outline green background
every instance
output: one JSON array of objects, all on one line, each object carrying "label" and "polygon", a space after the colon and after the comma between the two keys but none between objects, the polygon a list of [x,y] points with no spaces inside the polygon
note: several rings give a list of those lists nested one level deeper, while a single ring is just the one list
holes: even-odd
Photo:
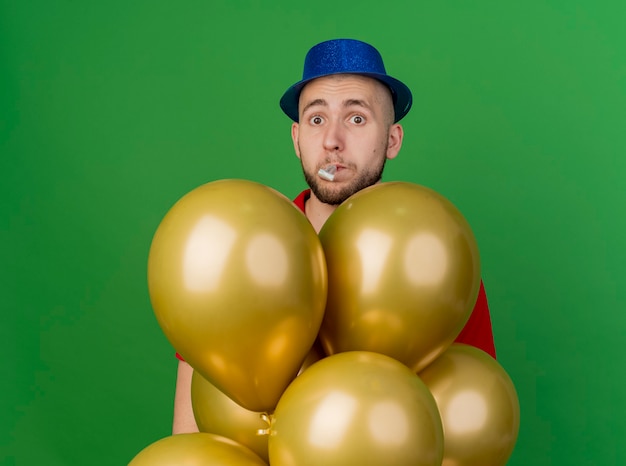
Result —
[{"label": "green background", "polygon": [[277,107],[282,92],[300,77],[304,54],[312,44],[337,36],[366,40],[381,50],[389,72],[411,86],[416,104],[403,122],[406,135],[401,155],[389,164],[385,180],[404,180],[431,186],[454,202],[469,220],[478,238],[499,358],[518,389],[522,413],[520,435],[509,465],[626,465],[624,371],[626,260],[624,211],[626,163],[626,4],[622,1],[571,0],[514,2],[486,1],[302,2],[249,0],[97,2],[0,0],[0,280],[1,302],[0,465],[123,465],[150,443],[170,434],[176,360],[152,313],[146,284],[147,258],[151,239],[160,221],[176,200],[200,184],[227,177],[255,180],[293,197],[305,186],[289,137],[290,122]]}]

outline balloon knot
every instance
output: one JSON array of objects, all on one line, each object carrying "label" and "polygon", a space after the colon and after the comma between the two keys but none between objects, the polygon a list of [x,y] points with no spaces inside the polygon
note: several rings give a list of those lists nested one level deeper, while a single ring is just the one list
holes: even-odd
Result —
[{"label": "balloon knot", "polygon": [[260,413],[260,418],[267,424],[267,428],[263,429],[258,429],[256,433],[258,434],[256,435],[270,435],[272,426],[273,418],[270,414],[266,413]]}]

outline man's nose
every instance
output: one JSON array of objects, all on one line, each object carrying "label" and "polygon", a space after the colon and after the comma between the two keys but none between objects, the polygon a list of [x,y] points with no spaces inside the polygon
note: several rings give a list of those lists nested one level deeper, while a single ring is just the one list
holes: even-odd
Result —
[{"label": "man's nose", "polygon": [[343,150],[344,142],[344,132],[343,127],[341,122],[336,120],[332,120],[328,122],[324,136],[324,149],[330,152],[341,151]]}]

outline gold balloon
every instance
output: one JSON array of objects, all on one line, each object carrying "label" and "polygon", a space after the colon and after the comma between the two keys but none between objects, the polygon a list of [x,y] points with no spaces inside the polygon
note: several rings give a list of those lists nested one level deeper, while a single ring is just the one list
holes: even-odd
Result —
[{"label": "gold balloon", "polygon": [[[238,404],[219,390],[195,370],[192,375],[191,392],[192,406],[195,419],[200,431],[220,435],[233,440],[249,448],[266,461],[268,461],[268,436],[260,433],[269,428],[269,418],[267,414],[248,410]],[[300,368],[299,375],[313,364],[324,357],[324,355],[317,340],[307,355]]]},{"label": "gold balloon", "polygon": [[317,335],[323,315],[327,291],[327,276],[323,251],[315,231],[306,218],[289,199],[268,187],[246,180],[221,180],[198,187],[179,200],[164,217],[153,238],[148,261],[148,284],[152,305],[159,324],[176,351],[202,376],[242,406],[253,411],[272,411],[286,386],[294,377]]},{"label": "gold balloon", "polygon": [[138,453],[130,462],[128,466],[178,466],[182,465],[205,466],[230,466],[234,465],[249,466],[266,466],[268,464],[246,447],[223,437],[207,433],[191,433],[187,434],[179,434],[163,438],[151,444]]},{"label": "gold balloon", "polygon": [[328,302],[319,337],[327,354],[353,350],[375,351],[390,356],[404,363],[416,372],[432,361],[454,341],[469,318],[478,294],[480,283],[479,253],[474,235],[466,220],[452,203],[431,189],[405,182],[378,183],[355,194],[338,207],[320,231],[320,238],[326,255],[328,272]]},{"label": "gold balloon", "polygon": [[498,466],[506,464],[514,448],[518,435],[520,419],[519,402],[515,388],[510,378],[501,365],[488,354],[472,346],[455,343],[419,374],[435,398],[441,415],[444,432],[444,455],[443,466]]},{"label": "gold balloon", "polygon": [[441,422],[434,399],[419,377],[399,361],[377,353],[354,351],[329,356],[315,363],[294,380],[281,397],[273,415],[268,443],[270,464],[274,466],[344,466],[351,465],[422,466],[441,465],[443,449],[443,434]]},{"label": "gold balloon", "polygon": [[219,435],[233,440],[249,448],[266,461],[268,461],[267,435],[262,435],[258,432],[267,429],[269,425],[264,413],[256,412],[245,409],[219,390],[196,371],[192,374],[191,393],[193,411],[196,423],[200,431]]}]

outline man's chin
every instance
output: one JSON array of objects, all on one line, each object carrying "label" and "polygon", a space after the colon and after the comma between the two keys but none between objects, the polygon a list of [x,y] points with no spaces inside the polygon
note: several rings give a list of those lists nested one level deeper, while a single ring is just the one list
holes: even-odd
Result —
[{"label": "man's chin", "polygon": [[384,164],[379,169],[352,179],[348,181],[338,182],[332,182],[326,181],[322,182],[317,178],[317,174],[308,174],[304,172],[306,181],[316,198],[323,203],[328,205],[337,206],[343,203],[350,197],[361,190],[372,185],[381,180],[382,172]]},{"label": "man's chin", "polygon": [[311,188],[315,195],[322,203],[337,206],[341,204],[356,192],[351,187],[340,189],[333,189],[321,188],[316,186]]}]

